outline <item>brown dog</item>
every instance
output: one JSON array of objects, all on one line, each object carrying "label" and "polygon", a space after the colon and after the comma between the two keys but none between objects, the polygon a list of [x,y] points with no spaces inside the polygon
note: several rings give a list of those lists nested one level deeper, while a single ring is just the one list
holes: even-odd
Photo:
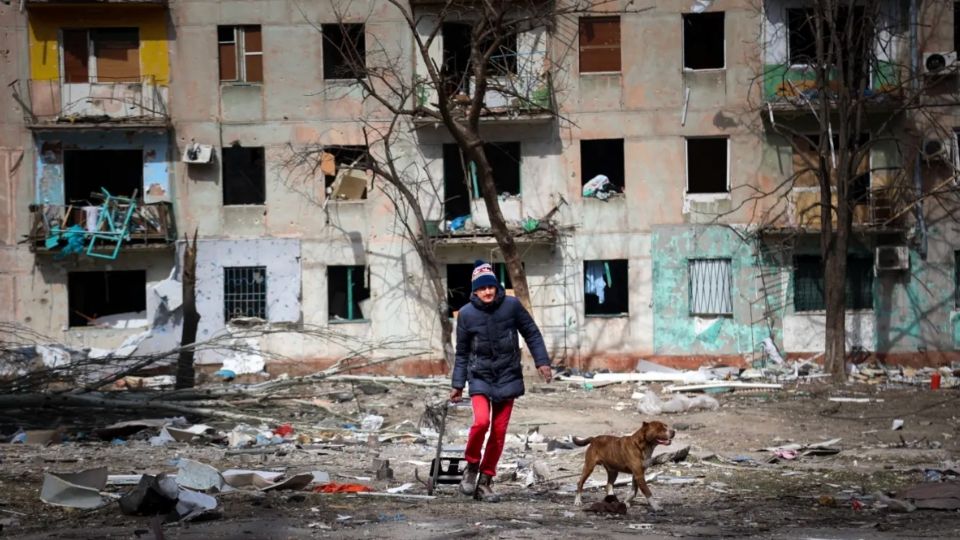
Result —
[{"label": "brown dog", "polygon": [[652,494],[646,483],[644,475],[646,469],[650,464],[654,449],[658,444],[666,446],[670,444],[676,432],[660,421],[644,422],[636,432],[629,436],[621,437],[607,435],[585,438],[574,437],[573,442],[578,446],[589,446],[586,452],[584,468],[577,487],[575,505],[579,507],[582,503],[581,495],[584,484],[597,465],[602,465],[607,471],[606,491],[608,496],[613,494],[613,487],[617,477],[620,472],[631,474],[633,478],[633,493],[626,502],[629,507],[637,495],[638,489],[642,491],[652,509],[656,511],[661,508],[652,498]]}]

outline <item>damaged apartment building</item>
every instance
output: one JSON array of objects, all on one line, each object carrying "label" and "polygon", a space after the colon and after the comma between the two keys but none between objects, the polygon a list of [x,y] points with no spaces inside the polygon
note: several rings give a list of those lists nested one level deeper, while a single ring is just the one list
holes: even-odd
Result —
[{"label": "damaged apartment building", "polygon": [[[252,337],[251,347],[283,360],[265,364],[269,372],[313,371],[351,352],[347,342],[404,344],[417,358],[392,365],[396,373],[445,372],[436,298],[393,200],[372,171],[365,128],[392,117],[355,82],[355,62],[396,65],[420,107],[432,107],[437,91],[423,83],[428,66],[416,49],[415,36],[431,36],[429,59],[446,71],[447,94],[472,96],[469,9],[441,17],[437,1],[410,1],[415,28],[387,1],[201,0],[28,0],[0,4],[4,57],[0,157],[0,238],[0,316],[74,348],[114,349],[179,321],[179,283],[184,234],[198,233],[196,296],[201,342],[251,319],[288,331]],[[801,23],[810,3],[799,0],[675,0],[650,3],[647,9],[618,1],[521,32],[504,41],[490,76],[510,82],[523,99],[488,89],[481,126],[504,217],[517,234],[536,318],[556,364],[629,370],[640,357],[681,365],[760,358],[768,337],[782,353],[811,356],[823,349],[824,303],[815,207],[820,188],[800,177],[786,195],[754,202],[751,196],[793,175],[803,148],[770,131],[771,122],[811,130],[798,99],[810,81],[799,56],[812,45],[812,32]],[[915,133],[879,113],[867,118],[863,136],[877,138],[864,171],[847,273],[848,346],[892,358],[944,361],[960,343],[958,276],[960,234],[948,211],[931,203],[920,212],[899,211],[886,174],[915,158],[905,141],[920,138],[925,155],[917,164],[918,183],[937,186],[954,174],[960,116],[940,108],[946,131]],[[466,161],[444,124],[429,118],[406,118],[392,158],[399,169],[418,171],[416,187],[431,241],[443,266],[452,319],[468,297],[472,264],[478,258],[493,261],[506,289],[511,287],[472,165]],[[882,1],[888,21],[876,82],[883,85],[884,65],[940,54],[948,64],[942,83],[956,91],[956,2]],[[196,362],[214,368],[229,359],[230,351],[202,350]],[[319,149],[317,167],[290,167],[301,155]],[[523,225],[540,221],[551,225],[529,232]],[[368,357],[389,354],[371,346]],[[913,14],[926,25],[904,23]]]}]

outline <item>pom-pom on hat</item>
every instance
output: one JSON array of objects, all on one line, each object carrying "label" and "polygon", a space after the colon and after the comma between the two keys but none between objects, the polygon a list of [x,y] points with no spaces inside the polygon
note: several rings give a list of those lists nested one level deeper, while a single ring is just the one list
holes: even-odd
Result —
[{"label": "pom-pom on hat", "polygon": [[472,276],[472,292],[482,287],[490,286],[499,287],[499,282],[496,277],[490,264],[482,260],[476,260]]}]

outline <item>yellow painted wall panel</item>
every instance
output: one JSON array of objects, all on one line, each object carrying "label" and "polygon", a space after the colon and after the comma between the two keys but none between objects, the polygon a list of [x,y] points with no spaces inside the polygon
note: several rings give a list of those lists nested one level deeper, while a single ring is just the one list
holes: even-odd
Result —
[{"label": "yellow painted wall panel", "polygon": [[158,84],[169,84],[169,55],[166,22],[166,9],[161,6],[129,6],[32,8],[29,12],[29,42],[31,69],[31,79],[52,80],[60,78],[59,65],[58,31],[62,28],[138,27],[140,35],[140,49],[141,75],[153,76]]}]

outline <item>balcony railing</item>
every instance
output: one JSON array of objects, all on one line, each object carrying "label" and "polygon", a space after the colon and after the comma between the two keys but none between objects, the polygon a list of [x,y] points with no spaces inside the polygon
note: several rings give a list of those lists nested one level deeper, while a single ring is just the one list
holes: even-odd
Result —
[{"label": "balcony railing", "polygon": [[26,123],[31,127],[76,127],[104,124],[158,126],[166,126],[170,123],[167,105],[168,86],[157,84],[153,76],[146,76],[137,81],[95,81],[79,83],[67,82],[62,79],[15,81],[11,85],[14,98],[21,106]]},{"label": "balcony railing", "polygon": [[[908,214],[904,211],[907,207],[904,202],[909,200],[910,194],[900,186],[872,188],[860,202],[853,207],[853,227],[862,232],[898,231],[904,227]],[[795,189],[788,195],[789,207],[785,221],[779,228],[786,230],[798,230],[818,231],[821,227],[820,189],[814,188],[802,189]],[[832,204],[837,204],[836,194],[832,198]],[[834,215],[832,224],[836,225],[836,216]]]},{"label": "balcony railing", "polygon": [[[91,243],[95,243],[91,253],[101,253],[114,250],[111,246],[104,246],[102,241],[109,233],[110,225],[103,215],[107,204],[97,206],[31,205],[30,210],[33,216],[33,223],[27,239],[32,251],[46,253],[87,253]],[[172,207],[168,202],[143,205],[135,204],[125,225],[126,233],[120,245],[120,250],[168,246],[176,240],[175,222]],[[125,218],[129,207],[122,202],[111,210]],[[114,223],[116,229],[125,224]],[[72,242],[72,247],[66,247]]]},{"label": "balcony railing", "polygon": [[[823,95],[816,86],[816,74],[813,67],[801,65],[792,66],[775,64],[765,66],[763,77],[763,100],[775,109],[791,110],[800,108],[808,110],[811,103],[816,103],[822,99],[833,100],[840,88],[834,78],[829,76]],[[871,76],[871,84],[865,89],[863,97],[866,104],[872,107],[894,106],[899,103],[901,95],[898,67],[890,63],[880,63]]]}]

